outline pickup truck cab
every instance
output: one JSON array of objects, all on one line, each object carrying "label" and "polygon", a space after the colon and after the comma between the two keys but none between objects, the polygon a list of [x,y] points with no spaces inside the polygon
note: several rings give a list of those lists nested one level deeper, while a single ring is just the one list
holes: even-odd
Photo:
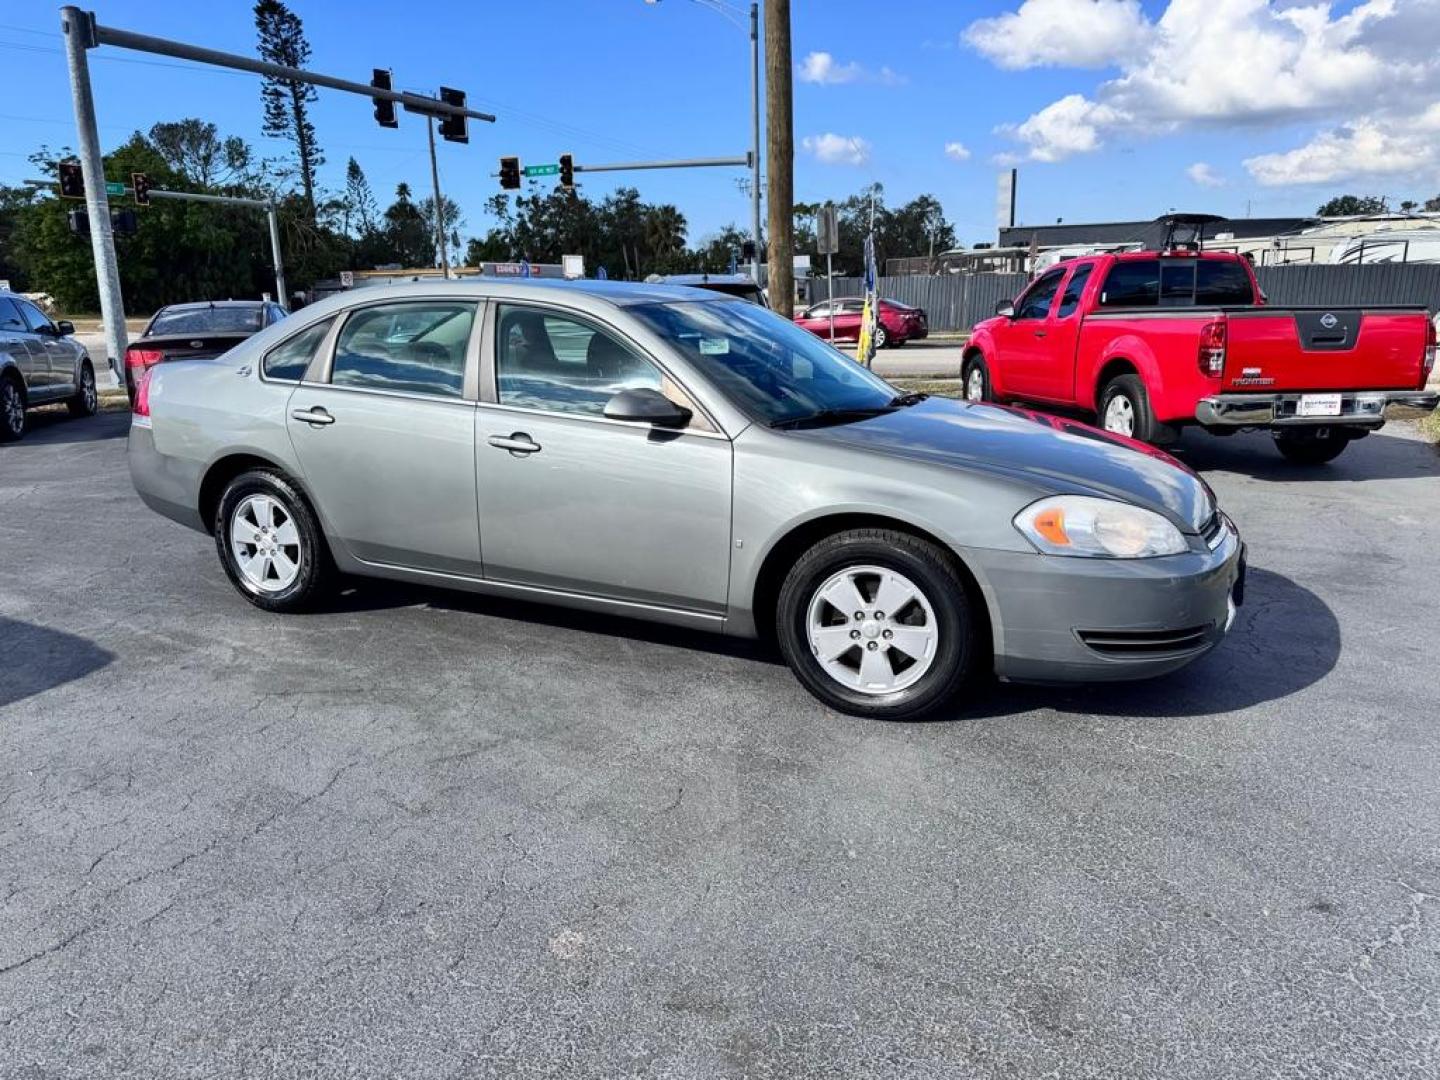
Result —
[{"label": "pickup truck cab", "polygon": [[1433,411],[1440,396],[1424,389],[1436,358],[1436,328],[1423,307],[1278,308],[1266,304],[1248,260],[1232,253],[1184,250],[1093,255],[1064,262],[1038,276],[1014,302],[999,304],[997,317],[978,323],[966,347],[962,373],[970,400],[1019,401],[1091,411],[1105,429],[1156,444],[1172,441],[1181,425],[1197,424],[1218,435],[1256,427],[1271,430],[1284,457],[1300,463],[1317,464],[1334,459],[1352,441],[1382,427],[1390,403]]}]

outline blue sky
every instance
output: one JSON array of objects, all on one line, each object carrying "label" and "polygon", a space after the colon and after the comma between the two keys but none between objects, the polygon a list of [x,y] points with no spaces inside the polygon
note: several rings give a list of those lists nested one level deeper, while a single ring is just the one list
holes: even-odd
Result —
[{"label": "blue sky", "polygon": [[[841,198],[878,179],[893,203],[927,191],[939,197],[964,242],[993,239],[995,174],[1010,161],[1020,168],[1019,218],[1029,223],[1150,217],[1172,207],[1242,215],[1307,212],[1336,191],[1360,190],[1423,198],[1440,191],[1440,0],[1370,0],[1315,10],[1261,0],[1024,0],[953,3],[936,0],[794,0],[796,199]],[[472,123],[471,144],[441,146],[442,185],[464,208],[466,235],[484,231],[483,200],[499,188],[492,174],[502,153],[537,164],[571,151],[579,162],[742,154],[749,145],[748,42],[743,31],[691,0],[479,0],[417,4],[292,0],[314,48],[313,67],[366,82],[372,66],[390,66],[401,88],[430,91],[442,83],[468,90],[472,104],[498,114],[496,125]],[[258,79],[104,47],[91,54],[102,138],[108,147],[157,121],[199,115],[272,155],[285,147],[261,136]],[[8,92],[0,110],[0,180],[12,182],[32,173],[24,156],[38,144],[74,144],[56,3],[14,0],[0,9],[0,66]],[[323,90],[313,116],[327,160],[321,181],[339,189],[347,156],[359,159],[383,203],[400,180],[428,191],[424,127],[408,114],[397,132],[375,126],[368,101]],[[237,0],[148,0],[96,4],[100,22],[240,53],[254,50],[251,5]],[[649,200],[675,202],[690,221],[692,242],[726,223],[749,220],[741,168],[600,175],[584,180],[592,197],[631,183]]]}]

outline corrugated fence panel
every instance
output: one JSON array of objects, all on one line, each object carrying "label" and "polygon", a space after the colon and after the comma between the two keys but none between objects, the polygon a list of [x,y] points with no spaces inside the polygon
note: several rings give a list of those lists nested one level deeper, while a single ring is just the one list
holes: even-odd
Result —
[{"label": "corrugated fence panel", "polygon": [[[1312,265],[1256,268],[1257,278],[1272,304],[1283,306],[1356,306],[1394,304],[1416,304],[1440,311],[1440,264],[1413,263],[1353,266]],[[1017,297],[1029,280],[1024,274],[951,274],[947,275],[881,277],[879,287],[880,295],[925,309],[932,331],[969,330],[975,322],[993,315],[997,302]],[[857,296],[863,294],[862,278],[835,278],[835,296]],[[816,282],[815,300],[824,298],[823,283]]]}]

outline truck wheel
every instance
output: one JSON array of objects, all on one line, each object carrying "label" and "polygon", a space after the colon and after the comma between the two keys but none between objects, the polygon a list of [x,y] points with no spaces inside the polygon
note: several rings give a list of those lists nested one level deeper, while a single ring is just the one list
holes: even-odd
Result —
[{"label": "truck wheel", "polygon": [[1113,378],[1105,384],[1100,396],[1098,415],[1101,427],[1108,431],[1155,445],[1173,442],[1178,435],[1174,427],[1157,422],[1150,405],[1144,382],[1138,375],[1126,374]]},{"label": "truck wheel", "polygon": [[993,400],[988,370],[982,356],[977,354],[967,361],[963,369],[964,391],[965,399],[972,402],[984,402]]},{"label": "truck wheel", "polygon": [[1333,429],[1323,427],[1304,431],[1288,431],[1277,433],[1275,439],[1277,449],[1290,462],[1301,465],[1320,465],[1332,461],[1344,451],[1351,440]]}]

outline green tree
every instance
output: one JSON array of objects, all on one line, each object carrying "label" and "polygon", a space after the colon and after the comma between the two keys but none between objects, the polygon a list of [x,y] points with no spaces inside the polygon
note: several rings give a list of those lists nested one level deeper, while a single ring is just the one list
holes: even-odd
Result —
[{"label": "green tree", "polygon": [[[316,219],[316,176],[318,168],[324,161],[309,114],[309,106],[318,99],[315,88],[310,84],[267,76],[262,80],[263,133],[286,139],[295,145],[295,161],[303,191],[304,203],[311,221]],[[304,34],[302,21],[280,0],[258,0],[253,10],[258,37],[258,53],[261,59],[274,64],[303,69],[310,59],[311,49]]]},{"label": "green tree", "polygon": [[397,185],[395,202],[383,212],[383,230],[389,262],[397,263],[403,267],[433,266],[435,261],[433,234],[426,224],[418,205],[412,201],[409,185],[403,182]]},{"label": "green tree", "polygon": [[357,160],[352,156],[347,160],[345,194],[343,199],[344,213],[344,231],[350,235],[357,235],[362,239],[377,230],[378,209],[371,189],[363,170]]},{"label": "green tree", "polygon": [[1334,197],[1317,208],[1316,214],[1323,217],[1337,217],[1369,215],[1387,213],[1387,197],[1372,195],[1359,196],[1350,194]]},{"label": "green tree", "polygon": [[253,181],[253,156],[247,143],[237,135],[221,139],[216,124],[193,118],[187,118],[179,121],[155,123],[149,131],[149,141],[171,169],[192,184],[204,188],[226,185],[250,185]]}]

